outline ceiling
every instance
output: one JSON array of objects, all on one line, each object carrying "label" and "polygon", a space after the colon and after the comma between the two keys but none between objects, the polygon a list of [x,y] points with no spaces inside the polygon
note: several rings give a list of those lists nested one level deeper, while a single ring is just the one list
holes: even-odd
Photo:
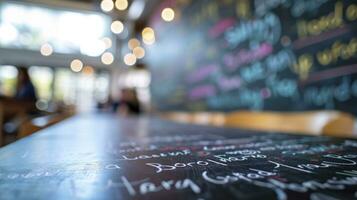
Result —
[{"label": "ceiling", "polygon": [[[76,9],[92,11],[100,11],[101,13],[100,6],[100,0],[14,0],[12,1],[26,2],[35,3],[50,6],[66,8],[71,9]],[[144,11],[140,17],[137,21],[140,23],[144,23],[146,22],[148,17],[151,13],[155,7],[160,1],[161,0],[138,0],[140,1],[144,1],[146,2]],[[108,13],[110,15],[114,18],[123,20],[124,21],[128,20],[127,15],[128,9],[125,11],[119,11],[114,9],[112,12]],[[136,0],[128,0],[129,2],[129,9],[130,7],[131,3]]]}]

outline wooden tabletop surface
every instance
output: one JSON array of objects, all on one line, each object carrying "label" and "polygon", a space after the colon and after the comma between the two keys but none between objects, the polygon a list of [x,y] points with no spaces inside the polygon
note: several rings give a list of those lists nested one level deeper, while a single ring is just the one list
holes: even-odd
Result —
[{"label": "wooden tabletop surface", "polygon": [[250,131],[178,124],[150,117],[132,118],[121,118],[115,115],[105,114],[88,114],[74,117],[0,149],[0,199],[171,199],[190,199],[197,200],[220,199],[313,199],[357,199],[357,140],[329,138],[254,132]]}]

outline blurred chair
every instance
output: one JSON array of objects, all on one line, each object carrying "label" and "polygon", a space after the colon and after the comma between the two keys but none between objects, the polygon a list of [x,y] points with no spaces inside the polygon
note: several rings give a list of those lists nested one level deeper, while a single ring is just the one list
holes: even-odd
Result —
[{"label": "blurred chair", "polygon": [[354,128],[354,117],[351,115],[346,113],[335,111],[318,111],[296,112],[262,112],[241,111],[226,114],[224,125],[230,127],[236,127],[255,130],[273,131],[289,133],[298,133],[314,135],[346,136],[353,136]]}]

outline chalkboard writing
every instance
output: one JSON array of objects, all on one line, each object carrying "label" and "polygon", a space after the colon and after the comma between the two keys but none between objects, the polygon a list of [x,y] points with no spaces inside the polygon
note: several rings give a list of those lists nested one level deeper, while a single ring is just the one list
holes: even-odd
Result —
[{"label": "chalkboard writing", "polygon": [[[150,22],[157,35],[157,42],[149,48],[146,60],[152,72],[152,91],[155,107],[162,110],[219,110],[228,111],[242,109],[265,110],[284,110],[336,109],[357,114],[356,100],[357,70],[357,3],[352,0],[256,0],[252,1],[244,0],[233,1],[229,0],[172,1],[168,0],[159,5],[156,12],[152,16]],[[161,20],[160,15],[162,9],[167,6],[174,7],[178,17],[174,21],[169,23]]]},{"label": "chalkboard writing", "polygon": [[8,146],[0,149],[0,199],[195,199],[241,199],[245,200],[276,199],[280,200],[299,199],[355,199],[357,188],[357,140],[268,133],[178,124],[157,119],[139,118],[119,118],[113,115],[97,115],[79,116]]}]

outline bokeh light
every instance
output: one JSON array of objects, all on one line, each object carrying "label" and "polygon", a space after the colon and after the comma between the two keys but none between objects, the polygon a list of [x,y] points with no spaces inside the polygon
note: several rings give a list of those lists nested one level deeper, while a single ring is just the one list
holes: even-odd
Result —
[{"label": "bokeh light", "polygon": [[113,10],[114,6],[114,4],[112,0],[102,0],[101,4],[100,5],[101,9],[105,12],[111,12],[109,11]]},{"label": "bokeh light", "polygon": [[115,6],[117,9],[122,11],[127,9],[128,5],[128,1],[126,0],[116,0],[115,5]]},{"label": "bokeh light", "polygon": [[71,62],[70,67],[73,72],[80,72],[82,70],[83,66],[83,65],[82,61],[78,59],[75,59]]},{"label": "bokeh light", "polygon": [[150,45],[154,43],[155,41],[155,33],[153,29],[149,27],[147,27],[143,29],[142,34],[143,42],[148,45]]},{"label": "bokeh light", "polygon": [[136,62],[136,56],[134,54],[130,53],[129,53],[125,55],[124,58],[124,63],[129,66],[131,66],[135,64]]},{"label": "bokeh light", "polygon": [[53,53],[53,49],[51,45],[47,43],[46,43],[42,45],[40,51],[40,53],[44,56],[49,56]]},{"label": "bokeh light", "polygon": [[133,50],[133,54],[134,54],[136,58],[140,59],[144,57],[145,55],[145,51],[143,47],[137,46],[139,47],[135,47]]},{"label": "bokeh light", "polygon": [[171,8],[166,8],[162,10],[161,16],[163,20],[168,22],[173,20],[175,16],[175,13],[173,9]]},{"label": "bokeh light", "polygon": [[94,74],[94,68],[91,66],[85,66],[82,71],[82,73],[87,74],[85,75],[90,75]]},{"label": "bokeh light", "polygon": [[108,65],[112,64],[114,62],[114,58],[113,54],[109,52],[105,52],[101,57],[101,60],[103,64]]},{"label": "bokeh light", "polygon": [[119,33],[123,32],[124,28],[124,26],[122,22],[117,20],[117,21],[112,22],[111,27],[111,31],[116,34],[121,34]]},{"label": "bokeh light", "polygon": [[136,47],[140,46],[140,41],[138,39],[134,38],[133,38],[129,40],[128,43],[128,47],[131,51],[132,50]]}]

